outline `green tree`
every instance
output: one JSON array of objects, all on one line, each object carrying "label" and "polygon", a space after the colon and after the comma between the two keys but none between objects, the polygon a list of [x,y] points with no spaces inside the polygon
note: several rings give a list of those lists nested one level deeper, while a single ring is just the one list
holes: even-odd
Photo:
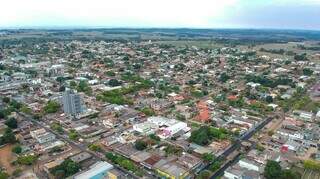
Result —
[{"label": "green tree", "polygon": [[158,136],[154,134],[150,134],[149,137],[151,139],[157,142],[159,142],[161,140],[159,136],[158,138]]},{"label": "green tree", "polygon": [[230,79],[230,75],[229,77],[226,73],[222,73],[219,77],[219,81],[221,82],[225,82],[224,83]]},{"label": "green tree", "polygon": [[16,142],[16,138],[14,134],[10,128],[6,128],[6,129],[3,135],[0,139],[0,144],[12,143],[12,144]]},{"label": "green tree", "polygon": [[8,179],[9,177],[9,175],[4,171],[0,171],[0,179]]},{"label": "green tree", "polygon": [[73,130],[70,130],[68,135],[71,140],[77,140],[79,137],[79,135],[76,130],[72,129]]},{"label": "green tree", "polygon": [[151,116],[155,115],[155,112],[153,111],[154,110],[148,107],[146,107],[142,109],[141,112],[145,114],[147,116]]},{"label": "green tree", "polygon": [[91,95],[92,94],[92,90],[91,88],[86,81],[82,80],[81,80],[78,85],[77,90],[77,91],[82,92],[83,92],[88,95]]},{"label": "green tree", "polygon": [[103,150],[102,149],[100,145],[96,144],[91,144],[87,147],[92,151],[98,152]]},{"label": "green tree", "polygon": [[16,129],[18,127],[18,123],[16,119],[17,118],[10,117],[12,118],[7,119],[5,122],[5,123],[8,127],[12,129]]},{"label": "green tree", "polygon": [[53,122],[50,126],[51,129],[61,134],[63,134],[64,131],[62,127],[59,123],[55,122]]},{"label": "green tree", "polygon": [[289,169],[284,169],[286,170],[283,170],[281,174],[280,179],[299,179],[301,178],[299,174],[298,173],[293,171]]},{"label": "green tree", "polygon": [[69,159],[64,160],[61,164],[57,166],[50,171],[54,176],[58,177],[58,176],[62,178],[66,178],[70,176],[75,174],[76,173],[80,170],[80,165],[77,163],[68,158]]},{"label": "green tree", "polygon": [[44,112],[47,113],[54,113],[58,112],[58,111],[60,108],[60,104],[58,102],[52,101],[47,101],[49,102],[45,105],[47,106],[44,106]]},{"label": "green tree", "polygon": [[271,96],[267,96],[266,99],[267,104],[268,103],[272,103],[273,101],[273,97]]},{"label": "green tree", "polygon": [[119,86],[123,83],[121,82],[116,79],[110,79],[108,83],[108,85],[113,86],[111,87],[118,86]]},{"label": "green tree", "polygon": [[141,140],[137,140],[135,143],[135,145],[134,145],[137,150],[143,150],[147,148],[147,143],[145,141]]},{"label": "green tree", "polygon": [[202,156],[202,159],[206,162],[210,162],[214,160],[215,158],[216,157],[212,154],[208,153],[204,153]]},{"label": "green tree", "polygon": [[304,68],[303,71],[303,75],[310,76],[313,74],[313,70],[312,70],[309,68]]},{"label": "green tree", "polygon": [[10,102],[10,98],[8,97],[3,97],[2,100],[4,103],[9,103]]},{"label": "green tree", "polygon": [[17,153],[15,154],[20,154],[22,151],[22,147],[19,145],[17,145],[12,148],[12,152]]},{"label": "green tree", "polygon": [[268,160],[264,170],[264,173],[263,173],[266,178],[267,179],[271,179],[280,178],[282,171],[280,164],[278,162],[270,160]]}]

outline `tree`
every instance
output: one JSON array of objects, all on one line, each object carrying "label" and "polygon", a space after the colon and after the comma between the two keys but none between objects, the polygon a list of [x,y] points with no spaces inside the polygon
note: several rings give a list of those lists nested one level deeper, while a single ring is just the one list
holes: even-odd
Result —
[{"label": "tree", "polygon": [[70,83],[69,83],[71,88],[75,88],[77,85],[78,84],[74,81],[70,81]]},{"label": "tree", "polygon": [[61,164],[53,168],[50,172],[57,177],[59,176],[61,178],[66,178],[70,176],[75,174],[76,173],[80,170],[80,165],[77,163],[68,158],[69,159],[64,160]]},{"label": "tree", "polygon": [[210,166],[210,170],[213,172],[217,171],[217,170],[221,167],[222,163],[221,161],[216,161]]},{"label": "tree", "polygon": [[0,173],[0,179],[8,179],[9,177],[9,176],[6,172],[1,170]]},{"label": "tree", "polygon": [[229,80],[230,78],[226,73],[222,73],[219,78],[220,83],[221,82],[225,82]]},{"label": "tree", "polygon": [[226,130],[222,128],[216,128],[207,126],[203,126],[196,130],[192,131],[189,140],[199,145],[206,145],[213,139],[215,139],[220,140],[225,139],[229,136],[229,132]]},{"label": "tree", "polygon": [[61,134],[63,134],[64,131],[62,127],[59,123],[55,122],[53,122],[50,126],[51,129]]},{"label": "tree", "polygon": [[145,141],[141,140],[137,140],[135,143],[135,145],[134,145],[137,150],[141,150],[141,151],[147,148],[147,143]]},{"label": "tree", "polygon": [[86,81],[82,80],[81,80],[78,85],[77,90],[77,91],[82,92],[83,92],[88,95],[91,95],[92,94],[92,90],[91,88]]},{"label": "tree", "polygon": [[60,104],[54,101],[48,101],[48,102],[44,108],[44,112],[47,113],[54,113],[58,112],[58,111],[60,108]]},{"label": "tree", "polygon": [[9,103],[10,102],[10,98],[9,97],[5,97],[1,100],[5,103]]},{"label": "tree", "polygon": [[90,144],[88,148],[92,151],[98,152],[103,150],[102,149],[100,145],[94,144]]},{"label": "tree", "polygon": [[282,170],[280,164],[278,162],[270,160],[268,160],[264,170],[264,175],[266,178],[267,179],[271,179],[280,178],[281,174],[282,174]]},{"label": "tree", "polygon": [[22,147],[19,145],[17,145],[12,148],[12,152],[17,153],[15,154],[20,154],[22,151]]},{"label": "tree", "polygon": [[0,144],[12,143],[12,144],[16,142],[16,138],[14,134],[10,128],[6,128],[6,129],[3,135],[0,139]]},{"label": "tree", "polygon": [[298,61],[306,61],[310,60],[307,58],[307,54],[305,53],[301,54],[298,54],[294,56],[294,59]]},{"label": "tree", "polygon": [[13,109],[18,110],[22,107],[22,104],[19,102],[15,100],[11,100],[9,104]]},{"label": "tree", "polygon": [[206,162],[210,162],[214,160],[215,156],[213,154],[207,153],[205,153],[202,155],[202,159]]},{"label": "tree", "polygon": [[268,103],[272,103],[273,101],[273,100],[272,96],[267,96],[266,99],[267,104]]},{"label": "tree", "polygon": [[119,86],[123,83],[121,82],[116,79],[110,79],[108,83],[108,85],[113,86],[111,87],[118,86]]},{"label": "tree", "polygon": [[283,170],[281,174],[280,179],[299,179],[301,178],[299,174],[297,172],[293,172],[293,171],[289,169],[284,169],[286,170]]},{"label": "tree", "polygon": [[151,139],[157,142],[159,142],[161,140],[160,137],[159,137],[154,134],[150,134],[149,137]]},{"label": "tree", "polygon": [[76,130],[72,129],[73,130],[70,130],[68,135],[71,140],[77,140],[79,136],[79,135]]},{"label": "tree", "polygon": [[141,112],[145,114],[147,116],[151,116],[155,115],[155,112],[153,111],[154,110],[148,107],[146,107],[142,109]]},{"label": "tree", "polygon": [[309,68],[304,68],[303,71],[303,75],[310,76],[313,74],[313,70],[312,70]]},{"label": "tree", "polygon": [[10,117],[12,118],[7,119],[5,123],[8,127],[12,129],[16,129],[18,126],[18,124],[16,118]]}]

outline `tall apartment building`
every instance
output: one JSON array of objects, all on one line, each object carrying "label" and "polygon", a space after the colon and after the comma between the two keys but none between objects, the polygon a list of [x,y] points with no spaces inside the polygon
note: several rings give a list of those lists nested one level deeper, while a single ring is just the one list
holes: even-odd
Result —
[{"label": "tall apartment building", "polygon": [[81,104],[81,99],[80,95],[73,91],[74,90],[67,89],[66,90],[63,95],[62,102],[63,100],[63,107],[64,113],[70,115],[74,116],[83,112],[82,103]]}]

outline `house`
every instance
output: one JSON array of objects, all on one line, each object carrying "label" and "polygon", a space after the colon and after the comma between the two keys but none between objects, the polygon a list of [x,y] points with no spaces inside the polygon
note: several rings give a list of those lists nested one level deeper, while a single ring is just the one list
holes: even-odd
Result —
[{"label": "house", "polygon": [[69,158],[71,159],[71,160],[77,163],[79,163],[89,159],[93,156],[92,155],[86,152],[82,152],[80,153],[75,155]]},{"label": "house", "polygon": [[242,159],[238,162],[238,163],[240,167],[245,168],[249,170],[252,170],[258,172],[263,172],[263,165],[254,161],[246,159],[246,158]]},{"label": "house", "polygon": [[176,162],[182,166],[183,166],[189,170],[189,171],[194,170],[201,165],[202,161],[201,159],[197,157],[187,153],[183,153],[183,155],[179,157],[177,161]]},{"label": "house", "polygon": [[[181,166],[174,162],[167,162],[163,164],[161,164],[157,167],[156,168],[157,173],[167,178],[174,179],[179,179],[187,177],[189,174],[188,170],[185,168]],[[161,162],[160,160],[159,162]]]}]

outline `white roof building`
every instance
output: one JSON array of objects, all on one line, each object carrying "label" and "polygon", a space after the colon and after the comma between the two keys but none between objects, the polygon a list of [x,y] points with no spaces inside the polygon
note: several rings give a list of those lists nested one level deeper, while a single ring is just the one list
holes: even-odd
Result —
[{"label": "white roof building", "polygon": [[104,178],[109,170],[113,169],[113,165],[112,165],[107,162],[101,161],[96,163],[89,168],[89,170],[83,172],[73,177],[75,179],[91,179]]}]

